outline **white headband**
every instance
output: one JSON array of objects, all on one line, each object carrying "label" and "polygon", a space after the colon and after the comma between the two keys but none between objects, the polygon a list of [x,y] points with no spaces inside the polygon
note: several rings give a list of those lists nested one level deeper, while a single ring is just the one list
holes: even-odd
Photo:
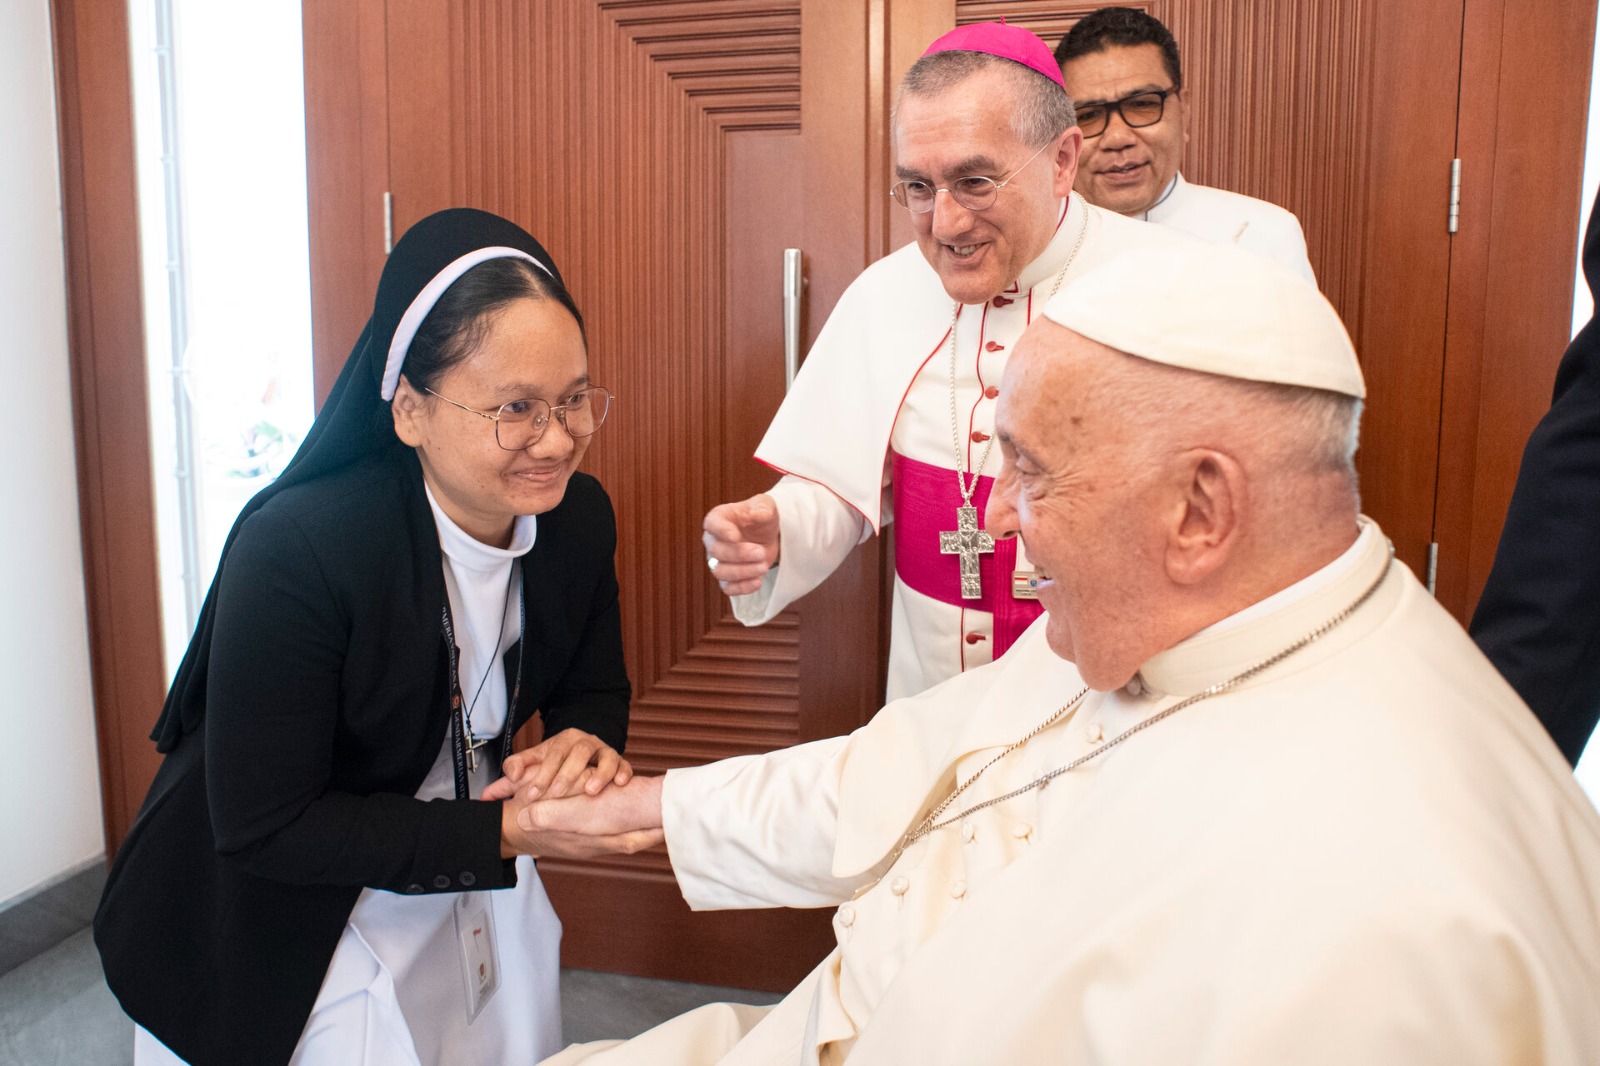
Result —
[{"label": "white headband", "polygon": [[425,286],[406,309],[391,340],[380,389],[380,397],[386,401],[392,400],[397,388],[402,366],[410,345],[422,323],[444,291],[469,269],[487,260],[498,258],[516,258],[528,261],[553,278],[551,270],[528,253],[511,247],[496,246],[477,249],[462,256],[450,263]]}]

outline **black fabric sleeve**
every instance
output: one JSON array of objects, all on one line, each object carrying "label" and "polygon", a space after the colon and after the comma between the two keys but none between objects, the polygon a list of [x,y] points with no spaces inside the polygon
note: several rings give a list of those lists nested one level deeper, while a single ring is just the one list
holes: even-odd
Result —
[{"label": "black fabric sleeve", "polygon": [[[372,707],[342,707],[345,657],[352,619],[307,537],[293,519],[268,508],[251,517],[234,542],[221,580],[207,691],[207,793],[217,849],[255,875],[287,883],[359,886],[411,893],[504,887],[516,883],[511,863],[499,857],[501,804],[450,800],[423,801],[395,791],[339,791],[335,786],[342,768],[334,764],[342,716],[373,715],[424,722],[428,689],[417,673],[374,691]],[[362,756],[364,763],[403,766],[407,759],[374,749]]]},{"label": "black fabric sleeve", "polygon": [[618,583],[614,561],[617,539],[615,517],[608,497],[596,482],[588,482],[596,498],[585,520],[583,538],[597,576],[587,597],[588,611],[578,622],[583,626],[576,653],[543,707],[544,732],[547,737],[570,727],[591,733],[621,753],[625,748],[631,691],[624,661]]}]

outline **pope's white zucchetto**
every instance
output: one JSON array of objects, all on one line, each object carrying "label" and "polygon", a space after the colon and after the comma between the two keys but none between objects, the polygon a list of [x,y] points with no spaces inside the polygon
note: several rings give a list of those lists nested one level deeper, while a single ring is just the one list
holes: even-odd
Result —
[{"label": "pope's white zucchetto", "polygon": [[1094,341],[1128,354],[1177,367],[1242,379],[1323,389],[1360,398],[1366,396],[1363,376],[1350,338],[1334,308],[1314,286],[1289,270],[1257,254],[1233,246],[1199,243],[1179,249],[1139,249],[1122,252],[1086,273],[1043,306],[1044,316]]}]

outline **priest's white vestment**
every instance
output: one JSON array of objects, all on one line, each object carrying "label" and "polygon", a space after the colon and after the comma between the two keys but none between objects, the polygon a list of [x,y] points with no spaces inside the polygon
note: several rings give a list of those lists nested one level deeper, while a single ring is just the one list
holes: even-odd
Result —
[{"label": "priest's white vestment", "polygon": [[[892,520],[892,456],[938,467],[954,494],[957,440],[966,472],[993,476],[1002,465],[999,448],[990,446],[1000,381],[1010,350],[1053,291],[1124,249],[1167,245],[1192,239],[1086,205],[1080,196],[1071,195],[1052,240],[1006,292],[983,305],[961,306],[955,325],[957,417],[952,427],[950,337],[954,303],[916,245],[907,245],[869,267],[841,296],[756,452],[757,459],[785,475],[770,492],[778,504],[781,535],[780,559],[757,593],[733,598],[734,614],[747,625],[763,624],[822,582],[858,544]],[[991,612],[942,601],[911,588],[903,578],[904,532],[897,532],[897,570],[892,609],[888,699],[913,694],[994,658],[995,628]],[[1009,596],[1010,572],[985,578],[1000,585],[995,593]],[[954,506],[940,530],[956,529]]]},{"label": "priest's white vestment", "polygon": [[1316,280],[1308,258],[1306,243],[1301,225],[1293,213],[1273,203],[1237,193],[1187,182],[1180,173],[1174,176],[1171,187],[1160,200],[1145,213],[1145,219],[1192,235],[1211,243],[1231,243],[1265,256],[1298,273],[1315,285]]},{"label": "priest's white vestment", "polygon": [[[1049,784],[935,830],[887,865],[908,826],[1080,690],[1075,668],[1049,651],[1042,618],[1003,660],[889,707],[851,736],[668,774],[663,797],[667,844],[684,895],[695,908],[834,905],[838,948],[771,1012],[719,1004],[693,1011],[623,1045],[572,1047],[550,1062],[607,1066],[703,1064],[1227,1064],[1231,1066],[1298,1064],[1593,1064],[1600,1053],[1600,819],[1540,725],[1442,607],[1396,562],[1368,601],[1320,639],[1240,686],[1184,708]],[[1148,660],[1127,689],[1089,695],[1077,711],[994,765],[947,813],[1002,794],[1109,742],[1162,709],[1265,660],[1354,604],[1390,564],[1382,533],[1367,521],[1353,547],[1326,569]]]}]

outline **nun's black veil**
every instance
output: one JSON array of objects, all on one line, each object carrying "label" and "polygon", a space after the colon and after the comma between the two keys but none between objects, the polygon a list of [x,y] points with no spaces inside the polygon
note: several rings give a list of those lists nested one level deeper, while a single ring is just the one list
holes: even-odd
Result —
[{"label": "nun's black veil", "polygon": [[152,735],[160,752],[170,752],[184,735],[196,729],[203,716],[217,590],[231,546],[245,520],[281,490],[331,474],[375,453],[404,447],[395,436],[387,403],[379,394],[390,343],[408,307],[435,276],[460,257],[482,248],[507,247],[529,254],[561,282],[553,260],[532,236],[508,220],[476,209],[457,208],[434,213],[415,224],[395,246],[382,271],[372,314],[307,436],[279,478],[248,501],[230,531],[192,637]]}]

